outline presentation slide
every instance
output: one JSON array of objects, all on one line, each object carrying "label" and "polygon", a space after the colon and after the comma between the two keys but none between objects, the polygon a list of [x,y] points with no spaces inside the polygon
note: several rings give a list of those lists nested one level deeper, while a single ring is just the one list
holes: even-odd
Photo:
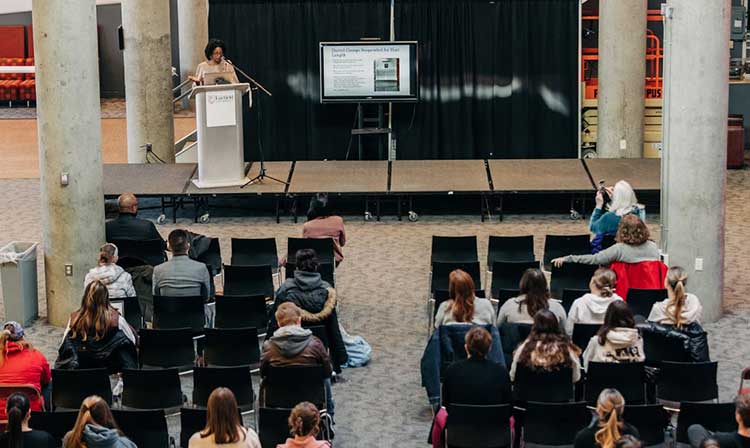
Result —
[{"label": "presentation slide", "polygon": [[331,44],[321,43],[322,100],[368,98],[415,97],[416,73],[413,66],[416,62],[415,57],[415,44],[405,43]]}]

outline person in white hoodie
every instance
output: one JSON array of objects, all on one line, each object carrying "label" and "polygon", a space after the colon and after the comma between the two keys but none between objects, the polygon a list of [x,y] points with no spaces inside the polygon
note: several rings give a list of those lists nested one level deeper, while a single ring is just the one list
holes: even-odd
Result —
[{"label": "person in white hoodie", "polygon": [[105,243],[100,249],[98,265],[90,270],[86,275],[84,281],[84,288],[93,281],[97,280],[107,287],[110,298],[136,297],[136,293],[132,281],[132,276],[117,264],[118,258],[118,250],[117,246],[111,243]]},{"label": "person in white hoodie", "polygon": [[648,321],[663,324],[672,325],[678,329],[695,322],[700,324],[703,308],[697,296],[686,292],[687,274],[684,269],[678,266],[673,266],[668,271],[665,280],[665,287],[668,293],[668,298],[654,304],[647,319]]},{"label": "person in white hoodie", "polygon": [[608,307],[604,318],[604,322],[597,334],[591,338],[582,356],[584,371],[590,362],[611,362],[615,363],[640,362],[645,360],[643,341],[638,330],[636,329],[633,314],[625,302],[621,300],[612,302]]},{"label": "person in white hoodie", "polygon": [[615,272],[608,268],[599,268],[594,273],[589,284],[590,289],[590,293],[584,295],[573,302],[569,311],[565,325],[565,330],[568,335],[573,335],[574,324],[602,324],[609,305],[615,301],[622,300],[621,297],[614,293],[616,280],[616,276]]}]

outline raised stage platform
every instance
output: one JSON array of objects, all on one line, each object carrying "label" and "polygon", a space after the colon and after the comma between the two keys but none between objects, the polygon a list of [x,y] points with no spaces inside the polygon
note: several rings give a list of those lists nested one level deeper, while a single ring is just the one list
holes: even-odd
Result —
[{"label": "raised stage platform", "polygon": [[[212,197],[269,196],[276,200],[276,217],[278,222],[282,205],[289,203],[289,210],[296,221],[298,199],[321,191],[336,195],[360,196],[364,199],[365,218],[373,217],[369,207],[375,206],[375,218],[380,219],[381,201],[396,201],[399,221],[402,217],[402,204],[408,204],[408,218],[415,221],[418,217],[413,203],[422,195],[472,195],[480,197],[480,219],[491,217],[492,210],[499,210],[498,216],[501,220],[503,196],[518,194],[565,194],[570,196],[572,211],[575,201],[590,198],[600,179],[605,179],[609,185],[621,179],[629,181],[638,192],[658,192],[660,188],[660,159],[541,159],[493,160],[413,160],[381,161],[328,161],[266,162],[267,175],[286,181],[282,184],[268,179],[242,187],[199,189],[190,181],[198,175],[196,164],[104,164],[104,197],[115,197],[127,190],[139,196],[161,198],[163,215],[171,207],[175,221],[177,209],[192,203],[196,220],[208,221]],[[254,161],[247,172],[251,178],[259,173],[260,163]]]}]

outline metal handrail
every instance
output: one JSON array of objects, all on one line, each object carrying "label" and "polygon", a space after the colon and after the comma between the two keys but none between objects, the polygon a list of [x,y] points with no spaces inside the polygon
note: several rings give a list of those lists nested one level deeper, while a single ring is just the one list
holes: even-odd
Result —
[{"label": "metal handrail", "polygon": [[177,92],[181,91],[182,87],[193,81],[188,78],[183,81],[176,87],[173,89],[173,93],[177,93]]}]

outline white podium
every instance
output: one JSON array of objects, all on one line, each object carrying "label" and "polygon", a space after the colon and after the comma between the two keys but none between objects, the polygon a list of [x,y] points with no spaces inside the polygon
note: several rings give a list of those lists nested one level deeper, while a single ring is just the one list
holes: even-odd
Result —
[{"label": "white podium", "polygon": [[197,142],[198,154],[198,178],[192,181],[199,188],[210,188],[242,185],[247,182],[244,158],[242,95],[250,92],[250,85],[245,83],[193,87],[190,97],[196,97]]}]

